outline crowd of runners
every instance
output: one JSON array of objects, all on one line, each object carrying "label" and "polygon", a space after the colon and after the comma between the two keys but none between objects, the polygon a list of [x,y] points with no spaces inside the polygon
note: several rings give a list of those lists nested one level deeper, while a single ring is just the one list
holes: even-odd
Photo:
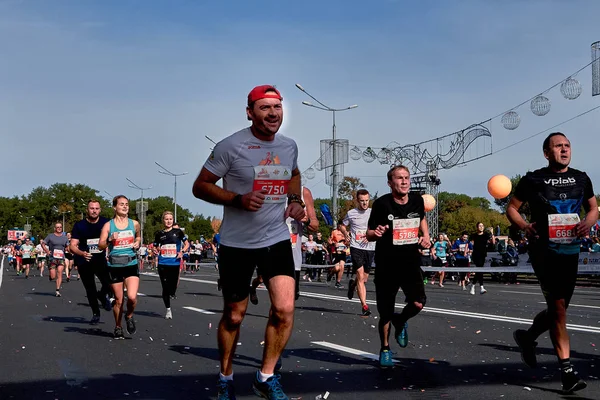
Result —
[{"label": "crowd of runners", "polygon": [[[356,193],[356,206],[340,220],[328,238],[321,237],[311,191],[301,184],[296,141],[278,133],[283,120],[282,96],[274,86],[256,86],[248,95],[246,113],[251,126],[234,133],[217,144],[195,180],[192,191],[197,198],[223,206],[224,212],[218,240],[191,243],[168,211],[162,214],[163,229],[155,234],[153,243],[142,246],[139,223],[128,217],[129,203],[125,195],[113,198],[114,217],[109,220],[100,216],[100,203],[93,199],[88,202],[86,218],[76,223],[70,235],[63,234],[63,224],[56,223],[53,231],[36,246],[28,238],[4,249],[19,274],[30,275],[33,265],[42,277],[45,267],[59,297],[64,270],[68,281],[71,277],[72,259],[86,291],[94,324],[100,320],[100,306],[112,312],[115,320],[114,339],[124,338],[123,323],[129,336],[137,332],[135,317],[140,270],[146,265],[156,270],[160,278],[166,319],[174,318],[170,301],[175,298],[181,271],[195,272],[204,251],[211,251],[218,255],[219,286],[224,300],[223,312],[218,328],[220,371],[217,381],[217,398],[221,400],[235,399],[233,361],[248,302],[257,303],[256,286],[265,284],[271,304],[265,332],[263,357],[252,386],[256,395],[268,399],[287,399],[282,386],[279,359],[291,335],[300,280],[320,280],[322,271],[335,288],[341,289],[347,260],[351,262],[348,298],[358,295],[364,318],[372,313],[366,302],[366,285],[373,268],[380,344],[379,365],[384,368],[393,366],[391,341],[403,348],[408,344],[408,323],[428,304],[422,265],[452,265],[477,268],[483,266],[488,251],[498,251],[497,237],[480,222],[471,238],[467,231],[452,243],[443,234],[433,240],[429,234],[423,198],[410,190],[410,170],[402,165],[392,166],[385,179],[391,191],[372,202],[368,190],[362,189]],[[516,330],[513,335],[526,365],[536,367],[536,339],[548,330],[560,366],[563,392],[570,393],[587,387],[571,366],[569,340],[566,327],[566,311],[573,293],[578,270],[578,257],[583,241],[598,218],[598,208],[590,179],[585,173],[569,167],[571,156],[570,142],[564,134],[557,132],[548,136],[541,147],[549,165],[525,175],[516,188],[507,210],[509,221],[523,232],[531,261],[546,300],[546,307],[535,318],[529,330]],[[481,295],[485,293],[482,273],[476,273],[470,283],[471,295],[479,282]],[[525,201],[531,207],[531,221],[525,221],[518,210]],[[394,304],[401,288],[407,305],[398,314]],[[468,274],[458,276],[458,284],[466,291]],[[442,270],[433,278],[443,286],[445,276]],[[300,273],[303,264],[310,265],[305,274]],[[582,206],[586,213],[581,221],[579,215]],[[96,287],[96,276],[102,287]]]}]

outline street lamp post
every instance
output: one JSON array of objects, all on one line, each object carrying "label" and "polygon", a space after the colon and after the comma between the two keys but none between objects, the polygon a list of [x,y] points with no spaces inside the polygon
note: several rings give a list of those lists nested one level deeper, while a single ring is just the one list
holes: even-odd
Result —
[{"label": "street lamp post", "polygon": [[141,209],[140,207],[141,215],[140,230],[141,238],[141,242],[143,245],[144,241],[144,235],[143,237],[144,229],[145,218],[144,203],[144,191],[147,190],[152,189],[152,186],[145,188],[140,187],[128,178],[125,179],[129,182],[130,182],[130,185],[127,185],[131,188],[137,189],[141,191]]},{"label": "street lamp post", "polygon": [[337,226],[338,192],[338,168],[336,138],[336,128],[335,113],[352,109],[359,107],[355,104],[344,108],[333,108],[326,105],[321,102],[305,90],[300,84],[296,84],[295,86],[304,93],[319,104],[320,106],[315,105],[307,101],[302,101],[302,104],[314,108],[325,111],[332,112],[333,121],[332,126],[332,139],[333,137],[332,146],[333,144],[332,153],[332,159],[333,163],[332,168],[332,203],[333,227],[336,228]]},{"label": "street lamp post", "polygon": [[173,173],[157,162],[154,163],[161,168],[163,169],[158,171],[158,172],[162,174],[167,175],[174,177],[174,198],[173,196],[174,202],[174,221],[177,222],[177,189],[177,177],[179,176],[183,176],[188,174],[188,172],[178,173],[180,174]]}]

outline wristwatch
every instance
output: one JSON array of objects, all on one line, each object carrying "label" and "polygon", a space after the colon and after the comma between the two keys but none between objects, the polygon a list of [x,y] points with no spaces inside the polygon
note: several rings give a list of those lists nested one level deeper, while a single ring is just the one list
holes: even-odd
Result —
[{"label": "wristwatch", "polygon": [[305,208],[305,204],[301,197],[299,195],[295,194],[290,194],[288,197],[288,205],[292,203],[296,203],[300,204],[303,208]]}]

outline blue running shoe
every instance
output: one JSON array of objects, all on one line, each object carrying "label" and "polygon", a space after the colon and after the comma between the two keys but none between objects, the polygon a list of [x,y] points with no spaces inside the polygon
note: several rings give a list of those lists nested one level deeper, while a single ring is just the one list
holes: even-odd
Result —
[{"label": "blue running shoe", "polygon": [[408,333],[407,331],[408,325],[406,321],[403,327],[399,332],[396,328],[395,337],[397,342],[401,348],[403,348],[407,347],[408,343]]},{"label": "blue running shoe", "polygon": [[385,368],[389,367],[393,367],[392,352],[389,350],[381,350],[379,358],[379,362],[380,366]]},{"label": "blue running shoe", "polygon": [[218,392],[217,396],[217,400],[236,400],[234,388],[232,380],[226,380],[218,379],[217,386]]},{"label": "blue running shoe", "polygon": [[283,392],[280,380],[281,376],[278,372],[264,382],[260,382],[258,378],[258,373],[257,373],[254,380],[253,386],[253,390],[256,395],[269,400],[289,400],[288,396]]}]

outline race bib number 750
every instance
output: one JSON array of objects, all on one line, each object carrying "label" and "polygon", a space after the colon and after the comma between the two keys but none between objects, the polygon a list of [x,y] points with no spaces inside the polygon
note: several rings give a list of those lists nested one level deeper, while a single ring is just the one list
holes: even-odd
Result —
[{"label": "race bib number 750", "polygon": [[291,178],[291,169],[288,167],[280,165],[266,165],[254,167],[255,171],[253,185],[253,191],[265,191],[265,203],[283,203],[287,201],[288,186]]}]

